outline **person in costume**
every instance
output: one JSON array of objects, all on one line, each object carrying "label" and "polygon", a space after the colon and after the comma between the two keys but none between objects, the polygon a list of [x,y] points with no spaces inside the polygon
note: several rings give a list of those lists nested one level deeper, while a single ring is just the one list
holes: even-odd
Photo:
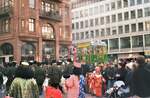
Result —
[{"label": "person in costume", "polygon": [[18,66],[18,67],[15,74],[15,78],[12,83],[9,90],[9,96],[15,98],[39,98],[39,91],[38,86],[35,79],[33,78],[34,74],[33,70],[29,67],[29,63],[25,62],[22,62],[20,66]]},{"label": "person in costume", "polygon": [[65,84],[67,92],[67,98],[78,98],[79,97],[79,93],[80,85],[79,85],[81,70],[81,64],[76,62],[74,62],[73,74],[71,75],[70,76],[67,80],[66,78]]},{"label": "person in costume", "polygon": [[101,74],[100,75],[101,70],[100,67],[96,67],[95,69],[94,80],[94,85],[93,89],[94,93],[97,97],[101,97],[102,95],[102,87],[103,81],[105,81]]}]

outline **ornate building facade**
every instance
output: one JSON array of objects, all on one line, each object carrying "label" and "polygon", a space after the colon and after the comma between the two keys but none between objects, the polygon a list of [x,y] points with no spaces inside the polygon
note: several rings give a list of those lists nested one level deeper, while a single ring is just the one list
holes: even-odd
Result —
[{"label": "ornate building facade", "polygon": [[70,22],[71,24],[70,17],[70,0],[1,0],[0,3],[0,62],[9,62],[14,60],[18,62],[18,63],[22,60],[33,60],[41,62],[42,61],[49,61],[53,59],[59,59],[59,57],[63,55],[63,56],[67,54],[68,48],[71,44],[71,33]]}]

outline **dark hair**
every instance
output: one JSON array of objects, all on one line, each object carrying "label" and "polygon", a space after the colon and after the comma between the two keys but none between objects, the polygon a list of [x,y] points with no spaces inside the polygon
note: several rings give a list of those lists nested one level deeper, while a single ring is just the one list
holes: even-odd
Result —
[{"label": "dark hair", "polygon": [[15,73],[15,77],[18,77],[26,79],[30,79],[34,77],[34,73],[32,69],[28,66],[25,66],[21,65],[23,66],[18,66],[18,67]]},{"label": "dark hair", "polygon": [[48,71],[48,76],[50,80],[49,83],[50,86],[57,88],[59,87],[59,85],[61,78],[62,74],[60,69],[56,66],[53,66],[49,68]]},{"label": "dark hair", "polygon": [[0,88],[3,83],[3,75],[0,71]]},{"label": "dark hair", "polygon": [[145,60],[144,56],[141,56],[137,58],[137,62],[139,65],[139,67],[144,65],[145,64]]},{"label": "dark hair", "polygon": [[73,73],[74,75],[78,75],[78,76],[82,73],[82,69],[80,68],[74,67],[73,69]]}]

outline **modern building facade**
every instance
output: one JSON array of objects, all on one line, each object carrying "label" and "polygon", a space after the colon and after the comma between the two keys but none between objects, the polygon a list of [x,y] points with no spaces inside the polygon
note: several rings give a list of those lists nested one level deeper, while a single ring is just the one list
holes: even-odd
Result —
[{"label": "modern building facade", "polygon": [[68,52],[68,48],[71,44],[71,30],[70,23],[71,25],[70,16],[70,0],[0,0],[0,62],[8,62],[14,60],[18,62],[18,63],[22,60],[35,60],[40,62],[43,61],[48,61],[54,59],[59,59],[60,55],[64,55]]},{"label": "modern building facade", "polygon": [[108,54],[112,57],[121,58],[136,57],[140,54],[150,55],[150,0],[77,0],[73,2],[72,3],[72,27],[73,31],[72,35],[73,41],[74,44],[81,45],[92,40],[100,40],[106,42],[108,50]]}]

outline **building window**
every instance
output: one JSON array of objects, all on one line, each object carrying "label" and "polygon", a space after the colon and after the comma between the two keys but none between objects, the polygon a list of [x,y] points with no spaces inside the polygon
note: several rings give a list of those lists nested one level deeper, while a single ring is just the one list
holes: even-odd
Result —
[{"label": "building window", "polygon": [[[59,12],[59,9],[57,4],[53,2],[47,2],[49,3],[45,2],[41,2],[41,7],[42,11],[48,12],[52,12],[50,11],[55,12]],[[79,14],[81,14],[79,12],[75,12],[74,15],[73,19],[74,18],[79,18]],[[67,10],[65,13],[66,15]],[[66,7],[66,9],[67,9],[67,8]]]},{"label": "building window", "polygon": [[98,14],[99,10],[98,11],[98,6],[97,6],[95,7],[94,8],[94,15]]},{"label": "building window", "polygon": [[115,2],[111,2],[111,10],[115,10],[116,7]]},{"label": "building window", "polygon": [[49,3],[45,3],[45,10],[46,12],[50,12],[50,8],[51,10],[50,5]]},{"label": "building window", "polygon": [[150,34],[146,34],[148,35],[145,35],[145,46],[150,46]]},{"label": "building window", "polygon": [[139,9],[137,10],[138,14],[138,18],[144,17],[143,16],[143,10],[141,9]]},{"label": "building window", "polygon": [[129,20],[129,12],[125,12],[124,15],[124,20]]},{"label": "building window", "polygon": [[80,13],[80,17],[82,18],[84,14],[83,15],[83,10],[81,10]]},{"label": "building window", "polygon": [[135,4],[135,0],[130,0],[130,6],[134,6]]},{"label": "building window", "polygon": [[87,30],[85,33],[85,38],[88,39],[89,37],[89,32]]},{"label": "building window", "polygon": [[72,23],[72,29],[75,29],[74,23]]},{"label": "building window", "polygon": [[118,32],[119,34],[123,34],[123,26],[119,26],[118,28]]},{"label": "building window", "polygon": [[117,33],[116,27],[112,27],[112,35],[116,35]]},{"label": "building window", "polygon": [[120,38],[120,44],[121,42],[120,46],[121,50],[123,48],[130,48],[131,44],[130,43],[130,37],[123,37],[125,38]]},{"label": "building window", "polygon": [[129,25],[125,25],[125,33],[129,33],[130,29],[129,31]]},{"label": "building window", "polygon": [[95,18],[95,26],[98,26],[99,24],[99,18]]},{"label": "building window", "polygon": [[84,12],[84,16],[87,17],[88,15],[88,9],[85,9]]},{"label": "building window", "polygon": [[132,12],[131,10],[131,19],[135,19],[136,18],[136,14],[134,9]]},{"label": "building window", "polygon": [[93,27],[94,25],[93,19],[90,19],[90,26]]},{"label": "building window", "polygon": [[100,13],[103,13],[104,11],[104,5],[100,5]]},{"label": "building window", "polygon": [[116,15],[112,15],[112,22],[116,22]]},{"label": "building window", "polygon": [[133,36],[132,39],[132,44],[133,48],[140,47],[144,46],[143,45],[143,36]]},{"label": "building window", "polygon": [[138,29],[139,31],[143,31],[143,23],[141,22],[142,23],[138,23]]},{"label": "building window", "polygon": [[137,0],[137,4],[142,4],[142,0]]},{"label": "building window", "polygon": [[148,16],[150,16],[150,7],[146,7],[148,8],[145,8],[145,14],[146,18]]},{"label": "building window", "polygon": [[101,17],[100,20],[102,26],[104,23],[104,17]]},{"label": "building window", "polygon": [[110,11],[110,8],[109,4],[106,4],[105,7],[106,11]]},{"label": "building window", "polygon": [[84,32],[79,33],[81,34],[81,40],[85,39],[84,38]]},{"label": "building window", "polygon": [[80,25],[81,30],[84,26],[83,21],[81,21],[80,24]]},{"label": "building window", "polygon": [[76,40],[79,40],[79,33],[76,33]]},{"label": "building window", "polygon": [[23,19],[21,19],[21,30],[22,32],[25,28],[25,20]]},{"label": "building window", "polygon": [[93,8],[90,8],[89,11],[89,15],[92,16],[93,14]]},{"label": "building window", "polygon": [[105,36],[105,30],[103,29],[101,29],[101,36]]},{"label": "building window", "polygon": [[73,32],[72,37],[73,42],[75,39],[75,34]]},{"label": "building window", "polygon": [[149,3],[150,1],[150,0],[144,0],[144,3]]},{"label": "building window", "polygon": [[118,1],[117,2],[117,7],[118,9],[122,8],[122,4],[121,0],[120,0]]},{"label": "building window", "polygon": [[35,30],[35,19],[30,18],[29,21],[29,30],[30,32],[34,32]]},{"label": "building window", "polygon": [[94,35],[94,31],[90,31],[91,33],[91,38],[92,38],[96,37]]},{"label": "building window", "polygon": [[49,24],[44,24],[42,28],[42,36],[47,39],[54,39],[55,38],[54,34],[54,30],[52,26]]},{"label": "building window", "polygon": [[146,21],[145,23],[145,27],[146,31],[150,31],[150,21]]},{"label": "building window", "polygon": [[106,23],[110,23],[110,16],[106,16]]},{"label": "building window", "polygon": [[131,24],[131,32],[136,32],[136,24]]},{"label": "building window", "polygon": [[116,39],[111,39],[109,40],[110,50],[117,49],[119,48],[119,43],[118,38],[114,38]]},{"label": "building window", "polygon": [[79,29],[79,24],[80,23],[76,22],[76,29]]},{"label": "building window", "polygon": [[29,7],[31,8],[35,8],[35,0],[29,0]]},{"label": "building window", "polygon": [[123,0],[124,7],[128,7],[128,0]]},{"label": "building window", "polygon": [[119,13],[118,16],[118,21],[122,21],[122,13]]},{"label": "building window", "polygon": [[99,30],[97,30],[99,29],[95,30],[96,34],[96,37],[100,36],[99,35]]},{"label": "building window", "polygon": [[88,27],[88,20],[85,20],[85,27]]},{"label": "building window", "polygon": [[10,19],[4,19],[0,20],[0,33],[6,33],[10,31]]},{"label": "building window", "polygon": [[110,28],[106,28],[106,34],[109,35],[111,34]]}]

